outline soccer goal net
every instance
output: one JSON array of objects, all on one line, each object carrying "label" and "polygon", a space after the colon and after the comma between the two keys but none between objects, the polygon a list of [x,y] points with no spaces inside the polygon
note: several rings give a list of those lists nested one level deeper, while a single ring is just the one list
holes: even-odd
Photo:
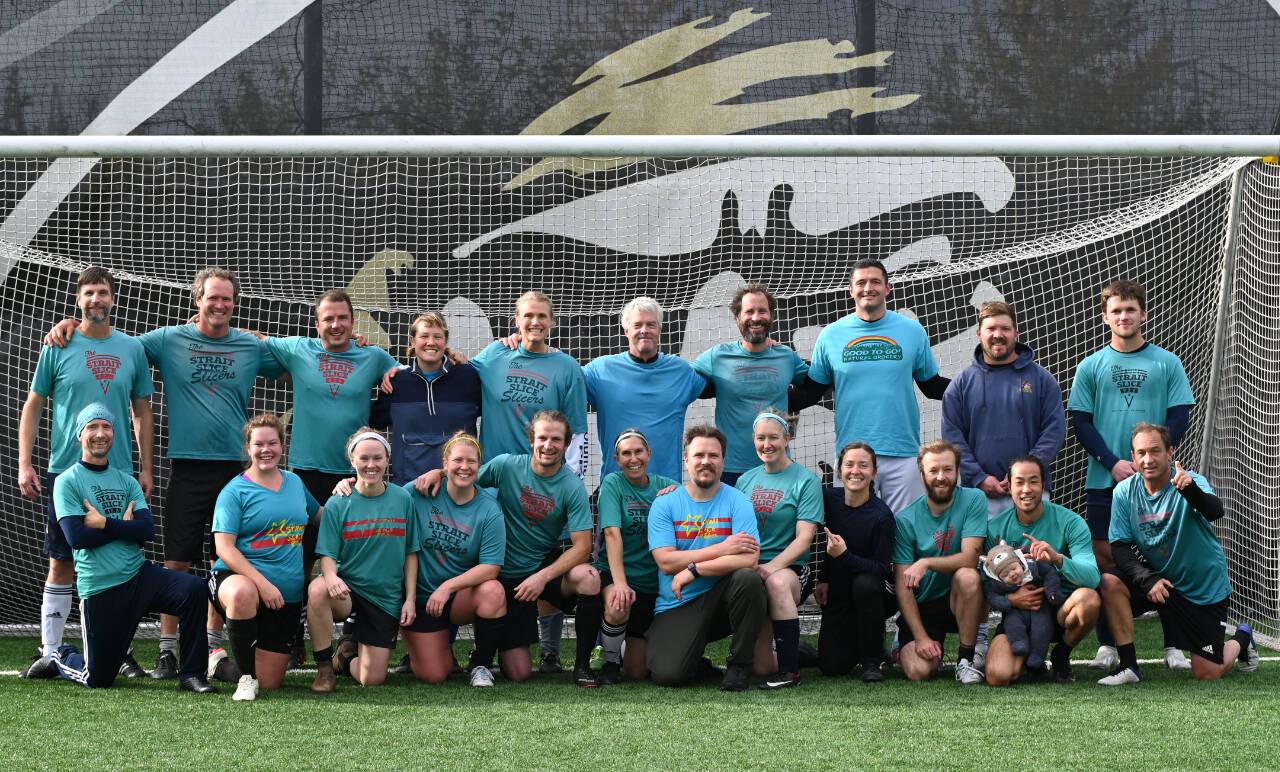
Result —
[{"label": "soccer goal net", "polygon": [[[1219,528],[1235,588],[1232,617],[1251,620],[1270,641],[1277,635],[1280,488],[1273,479],[1280,436],[1275,315],[1279,166],[1237,157],[970,155],[939,154],[919,157],[647,157],[642,152],[611,157],[257,156],[11,157],[0,159],[0,309],[6,328],[1,420],[6,424],[0,535],[0,630],[35,632],[45,571],[43,503],[24,499],[16,488],[18,421],[45,331],[73,313],[76,274],[88,265],[107,266],[120,280],[114,324],[130,334],[185,321],[192,315],[190,280],[199,269],[216,264],[236,271],[243,286],[234,324],[274,335],[314,335],[312,303],[323,290],[347,287],[356,301],[359,331],[403,359],[409,322],[425,310],[440,310],[450,322],[452,346],[470,354],[510,331],[515,298],[528,289],[551,295],[558,319],[552,343],[581,362],[626,349],[617,316],[636,295],[654,296],[665,309],[661,349],[691,360],[716,343],[739,338],[729,299],[746,281],[766,284],[779,299],[773,337],[808,359],[821,328],[854,310],[846,285],[851,264],[860,257],[880,258],[892,274],[891,307],[923,323],[944,376],[955,376],[974,359],[978,305],[987,300],[1007,300],[1018,311],[1022,338],[1068,394],[1077,363],[1109,341],[1099,310],[1100,289],[1118,278],[1136,279],[1148,290],[1147,339],[1182,357],[1197,401],[1180,456],[1189,467],[1205,473],[1228,506]],[[835,440],[830,400],[804,412],[793,454],[830,483]],[[1085,455],[1072,437],[1054,464],[1055,499],[1082,513]],[[165,399],[157,393],[157,495],[152,503],[163,540],[167,483]],[[251,410],[289,410],[289,388],[260,380]],[[923,440],[939,436],[940,403],[920,398]],[[36,468],[48,461],[48,415],[37,432]],[[688,424],[712,420],[713,404],[699,401],[688,411]],[[590,488],[598,481],[600,446],[593,436]]]}]

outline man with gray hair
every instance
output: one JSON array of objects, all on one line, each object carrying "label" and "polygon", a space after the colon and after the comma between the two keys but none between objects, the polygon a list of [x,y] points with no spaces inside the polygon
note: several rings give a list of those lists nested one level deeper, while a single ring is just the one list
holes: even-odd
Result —
[{"label": "man with gray hair", "polygon": [[630,344],[626,352],[594,358],[584,369],[588,401],[595,407],[602,462],[601,477],[619,469],[612,452],[616,437],[624,428],[637,427],[646,435],[653,450],[649,472],[677,480],[681,479],[682,438],[686,408],[705,390],[706,382],[689,363],[678,356],[661,353],[659,347],[663,310],[653,298],[641,296],[629,301],[620,314],[621,327]]}]

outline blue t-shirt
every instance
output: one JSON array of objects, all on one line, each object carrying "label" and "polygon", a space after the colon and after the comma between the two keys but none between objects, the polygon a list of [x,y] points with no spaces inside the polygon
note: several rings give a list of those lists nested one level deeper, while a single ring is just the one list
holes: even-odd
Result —
[{"label": "blue t-shirt", "polygon": [[345,442],[355,431],[369,422],[372,388],[380,382],[383,374],[398,364],[385,350],[375,346],[358,346],[351,342],[345,352],[328,352],[319,339],[303,337],[267,338],[265,344],[281,365],[291,373],[293,384],[293,403],[292,438],[289,451],[289,467],[340,474],[350,471],[351,466],[345,455]]},{"label": "blue t-shirt", "polygon": [[[140,484],[127,473],[110,468],[95,470],[78,463],[63,471],[56,479],[53,492],[55,511],[59,520],[66,517],[83,516],[87,513],[83,501],[88,499],[101,514],[108,518],[121,519],[132,501],[135,512],[147,507]],[[138,543],[124,539],[115,539],[97,547],[73,550],[77,580],[77,590],[81,598],[86,598],[131,580],[141,568],[144,561],[142,550]]]},{"label": "blue t-shirt", "polygon": [[[1194,405],[1194,399],[1187,375],[1179,358],[1170,352],[1148,342],[1136,352],[1122,353],[1108,345],[1080,362],[1072,382],[1068,410],[1092,413],[1094,425],[1110,450],[1121,459],[1131,459],[1131,432],[1134,425],[1144,421],[1159,425],[1166,425],[1168,409],[1173,406]],[[1115,483],[1110,469],[1090,455],[1085,486],[1090,489],[1108,489]]]},{"label": "blue t-shirt", "polygon": [[563,532],[588,531],[593,528],[588,494],[582,481],[563,464],[552,476],[542,476],[532,471],[530,454],[516,455],[502,454],[485,463],[479,472],[476,485],[496,488],[506,527],[506,553],[500,576],[506,578],[524,578],[535,573],[560,540]]},{"label": "blue t-shirt", "polygon": [[410,494],[417,520],[415,530],[419,550],[417,592],[423,602],[443,583],[479,565],[503,566],[506,548],[506,530],[501,509],[495,499],[480,490],[465,504],[457,504],[447,492],[447,486],[444,482],[435,496],[424,496],[415,490],[412,483],[403,486]]},{"label": "blue t-shirt", "polygon": [[92,402],[103,402],[115,417],[115,439],[108,456],[108,466],[120,470],[133,470],[132,441],[129,423],[132,400],[150,396],[154,391],[150,368],[139,340],[113,329],[108,337],[101,339],[91,338],[76,332],[64,348],[45,345],[41,350],[31,385],[31,391],[52,401],[49,471],[57,474],[73,466],[81,456],[81,446],[75,432],[75,419],[80,410]]},{"label": "blue t-shirt", "polygon": [[[1176,589],[1191,602],[1202,605],[1214,604],[1225,599],[1232,591],[1225,554],[1208,520],[1188,503],[1171,481],[1154,495],[1148,494],[1142,475],[1136,474],[1117,484],[1113,494],[1109,541],[1135,544],[1153,569],[1171,582]],[[1196,485],[1206,493],[1213,494],[1213,490],[1205,478],[1197,473],[1188,471]]]},{"label": "blue t-shirt", "polygon": [[733,473],[742,473],[760,464],[752,440],[754,419],[763,408],[771,405],[786,410],[788,403],[788,386],[803,383],[810,368],[793,349],[783,345],[767,347],[761,352],[748,352],[738,340],[718,344],[700,355],[693,364],[695,370],[716,386],[715,424],[726,434],[728,441],[724,470]]},{"label": "blue t-shirt", "polygon": [[[281,594],[286,603],[300,602],[304,600],[306,578],[303,573],[303,536],[307,523],[321,507],[296,474],[282,469],[283,480],[279,491],[274,491],[251,480],[244,473],[232,479],[218,495],[214,511],[212,532],[236,535],[236,548]],[[212,566],[213,571],[230,571],[229,567],[220,557]]]},{"label": "blue t-shirt", "polygon": [[584,433],[588,430],[584,377],[581,368],[573,358],[564,352],[530,353],[521,345],[515,350],[509,349],[502,343],[496,340],[470,362],[480,375],[482,386],[482,416],[480,439],[486,455],[527,453],[530,447],[526,432],[527,426],[537,412],[544,410],[559,410],[568,416],[574,434]]},{"label": "blue t-shirt", "polygon": [[232,328],[222,338],[211,338],[200,333],[195,324],[158,328],[139,337],[149,361],[158,367],[164,387],[169,419],[168,458],[238,460],[243,458],[243,426],[247,419],[248,400],[257,376],[275,378],[285,372],[265,345],[251,334]]},{"label": "blue t-shirt", "polygon": [[825,327],[816,341],[809,377],[822,384],[834,384],[837,449],[853,441],[867,442],[880,456],[915,457],[920,445],[920,417],[914,382],[930,380],[939,372],[925,329],[917,322],[890,310],[878,320],[870,323],[853,314]]},{"label": "blue t-shirt", "polygon": [[[988,519],[985,493],[978,489],[956,487],[951,505],[940,515],[934,516],[928,507],[928,495],[919,498],[896,516],[896,533],[893,563],[908,566],[922,558],[950,556],[961,551],[964,539],[974,537],[986,539]],[[926,602],[948,595],[951,585],[951,575],[928,570],[915,593],[918,602]]]},{"label": "blue t-shirt", "polygon": [[614,443],[618,435],[627,428],[637,427],[645,434],[651,449],[650,473],[679,480],[682,472],[682,442],[686,409],[704,390],[706,382],[689,364],[679,357],[662,353],[651,363],[637,363],[627,352],[597,357],[584,368],[587,399],[596,408],[598,437],[601,449],[601,478],[620,469],[614,456]]},{"label": "blue t-shirt", "polygon": [[[722,484],[713,498],[705,502],[695,501],[683,487],[655,499],[649,513],[648,530],[650,551],[673,546],[682,551],[699,549],[720,543],[734,533],[745,532],[759,539],[755,513],[749,500],[738,489]],[[672,590],[672,576],[658,571],[659,590],[655,608],[656,614],[680,606],[708,592],[722,577],[703,576],[696,578],[682,589],[682,599],[677,599]]]}]

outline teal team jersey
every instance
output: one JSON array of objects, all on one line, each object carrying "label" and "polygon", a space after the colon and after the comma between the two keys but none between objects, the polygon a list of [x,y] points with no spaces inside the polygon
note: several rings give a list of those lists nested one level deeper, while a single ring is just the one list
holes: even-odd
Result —
[{"label": "teal team jersey", "polygon": [[1016,509],[1010,508],[988,522],[985,551],[992,549],[1002,540],[1017,548],[1029,548],[1031,542],[1022,535],[1027,534],[1048,544],[1063,556],[1063,567],[1059,570],[1063,592],[1069,594],[1079,587],[1096,588],[1101,579],[1092,546],[1091,535],[1084,519],[1076,513],[1060,505],[1045,501],[1043,515],[1030,525],[1024,525],[1019,521]]},{"label": "teal team jersey", "polygon": [[424,602],[441,584],[479,565],[502,566],[506,548],[506,531],[501,509],[492,497],[479,490],[466,504],[457,504],[447,492],[447,486],[444,482],[435,496],[424,496],[416,491],[411,483],[403,487],[410,495],[415,512],[415,531],[419,553],[417,589],[419,602]]},{"label": "teal team jersey", "polygon": [[916,457],[920,444],[920,417],[914,381],[926,381],[938,375],[938,367],[924,329],[918,322],[888,310],[880,320],[867,322],[852,314],[826,327],[818,336],[809,377],[822,384],[834,384],[837,449],[853,441],[867,442],[880,455],[896,457]]},{"label": "teal team jersey", "polygon": [[[233,534],[236,538],[236,548],[281,594],[286,603],[300,602],[305,599],[305,579],[303,572],[303,535],[307,524],[319,509],[319,504],[308,491],[298,476],[282,469],[283,480],[278,492],[260,485],[242,474],[232,479],[218,495],[214,511],[212,532]],[[220,557],[212,566],[213,572],[231,570]]]},{"label": "teal team jersey", "polygon": [[[1141,475],[1136,474],[1117,484],[1113,496],[1109,541],[1135,544],[1151,567],[1191,602],[1202,605],[1217,603],[1228,597],[1232,591],[1224,552],[1208,520],[1191,506],[1170,480],[1155,496],[1148,493]],[[1188,472],[1198,487],[1211,495],[1213,491],[1206,479],[1197,473]]]},{"label": "teal team jersey", "polygon": [[356,430],[369,422],[372,388],[379,384],[384,373],[398,364],[386,351],[375,346],[360,346],[350,343],[346,351],[336,353],[325,350],[320,340],[306,337],[267,338],[265,345],[283,367],[291,373],[293,384],[293,415],[289,459],[290,467],[341,475],[352,470],[345,454],[345,442]]},{"label": "teal team jersey", "polygon": [[252,335],[233,328],[223,338],[210,338],[199,332],[195,324],[158,328],[139,337],[149,361],[157,366],[164,384],[169,423],[168,457],[188,459],[239,460],[243,458],[243,426],[246,421],[249,397],[257,375],[275,379],[284,372],[265,344]]},{"label": "teal team jersey", "polygon": [[[908,566],[923,558],[950,556],[961,551],[963,539],[974,537],[985,539],[987,532],[987,510],[985,496],[980,489],[956,487],[951,505],[940,515],[935,517],[928,508],[928,497],[923,495],[896,516],[896,531],[893,563]],[[926,571],[924,578],[916,591],[916,600],[921,603],[941,598],[949,593],[952,575]]]},{"label": "teal team jersey", "polygon": [[75,433],[75,419],[80,410],[92,402],[103,402],[115,417],[115,440],[108,457],[109,467],[122,471],[133,469],[130,417],[132,400],[150,396],[154,391],[150,370],[143,348],[137,339],[115,330],[105,339],[88,338],[77,331],[63,348],[46,345],[41,349],[31,386],[31,391],[52,401],[51,450],[48,471],[57,474],[76,464],[81,455],[79,440]]},{"label": "teal team jersey", "polygon": [[[1094,425],[1113,454],[1124,460],[1131,460],[1131,430],[1137,422],[1165,425],[1169,407],[1194,404],[1194,398],[1183,365],[1176,355],[1148,342],[1138,351],[1123,354],[1108,346],[1085,358],[1077,368],[1071,387],[1068,410],[1092,413]],[[1115,483],[1111,470],[1096,458],[1089,456],[1086,489],[1110,489]]]},{"label": "teal team jersey", "polygon": [[[57,519],[87,514],[83,501],[88,499],[100,513],[108,518],[121,519],[132,501],[135,511],[147,507],[140,485],[131,475],[108,467],[99,471],[78,463],[63,471],[55,480],[53,495]],[[79,596],[84,599],[131,580],[140,569],[144,561],[142,550],[138,543],[122,539],[116,539],[97,547],[73,550]]]},{"label": "teal team jersey", "polygon": [[482,378],[482,419],[479,438],[487,455],[518,454],[529,450],[526,428],[533,416],[541,410],[559,410],[567,415],[574,433],[585,433],[587,429],[586,391],[582,369],[574,359],[564,352],[530,353],[521,345],[515,350],[508,349],[503,343],[495,341],[470,362]]},{"label": "teal team jersey", "polygon": [[620,470],[614,456],[614,442],[624,429],[636,427],[644,433],[652,451],[649,472],[676,479],[681,477],[683,435],[686,409],[705,389],[706,381],[680,357],[660,353],[654,362],[639,363],[625,352],[596,358],[583,369],[588,400],[596,409],[597,431],[601,452],[601,478]]},{"label": "teal team jersey", "polygon": [[741,474],[759,463],[752,440],[754,419],[763,408],[771,405],[786,410],[788,403],[788,389],[790,385],[803,383],[810,368],[793,349],[783,345],[774,346],[757,353],[747,351],[738,340],[719,344],[701,354],[693,364],[694,369],[716,386],[715,423],[728,437],[724,471]]},{"label": "teal team jersey", "polygon": [[334,559],[338,565],[338,574],[352,590],[398,619],[404,599],[404,565],[406,556],[418,550],[413,527],[417,518],[408,492],[397,486],[388,486],[385,492],[376,497],[366,497],[353,490],[350,496],[332,496],[325,505],[319,532],[316,553]]},{"label": "teal team jersey", "polygon": [[477,486],[496,488],[506,527],[506,554],[500,576],[504,578],[525,578],[536,572],[558,543],[566,529],[571,532],[592,530],[592,517],[587,493],[582,481],[564,466],[548,478],[538,475],[531,469],[531,456],[502,454],[483,464],[477,479]]},{"label": "teal team jersey", "polygon": [[[651,507],[648,525],[648,539],[651,550],[673,546],[682,551],[697,550],[720,543],[733,534],[743,532],[759,539],[755,515],[750,502],[741,492],[730,486],[721,484],[712,500],[702,502],[695,501],[683,487],[656,499]],[[672,576],[658,572],[659,592],[655,607],[656,614],[683,605],[708,592],[723,577],[705,576],[696,578],[682,589],[682,599],[677,599],[672,590]]]},{"label": "teal team jersey", "polygon": [[[811,522],[820,526],[824,521],[824,507],[820,480],[816,474],[799,463],[793,462],[780,472],[770,474],[762,464],[748,471],[737,480],[736,487],[750,499],[754,508],[760,537],[760,564],[767,563],[779,555],[795,540],[797,520]],[[791,564],[799,572],[808,563],[808,550]]]},{"label": "teal team jersey", "polygon": [[[648,540],[648,521],[651,507],[659,491],[669,486],[679,484],[675,479],[650,473],[648,485],[642,488],[635,487],[620,470],[606,476],[601,483],[598,492],[598,507],[601,531],[609,527],[620,528],[623,548],[622,560],[627,583],[634,591],[656,594],[658,590],[658,567],[652,556]],[[607,543],[602,541],[598,558],[594,564],[599,571],[611,571]]]}]

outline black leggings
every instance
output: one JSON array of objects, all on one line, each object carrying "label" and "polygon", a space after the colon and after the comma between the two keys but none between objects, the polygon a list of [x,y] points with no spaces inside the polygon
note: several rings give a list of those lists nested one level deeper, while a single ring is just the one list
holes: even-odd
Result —
[{"label": "black leggings", "polygon": [[883,655],[885,620],[897,611],[896,599],[887,591],[882,577],[871,573],[857,573],[849,587],[830,587],[827,606],[823,607],[819,637],[819,666],[824,675],[835,676],[848,674],[856,664],[880,660]]}]

